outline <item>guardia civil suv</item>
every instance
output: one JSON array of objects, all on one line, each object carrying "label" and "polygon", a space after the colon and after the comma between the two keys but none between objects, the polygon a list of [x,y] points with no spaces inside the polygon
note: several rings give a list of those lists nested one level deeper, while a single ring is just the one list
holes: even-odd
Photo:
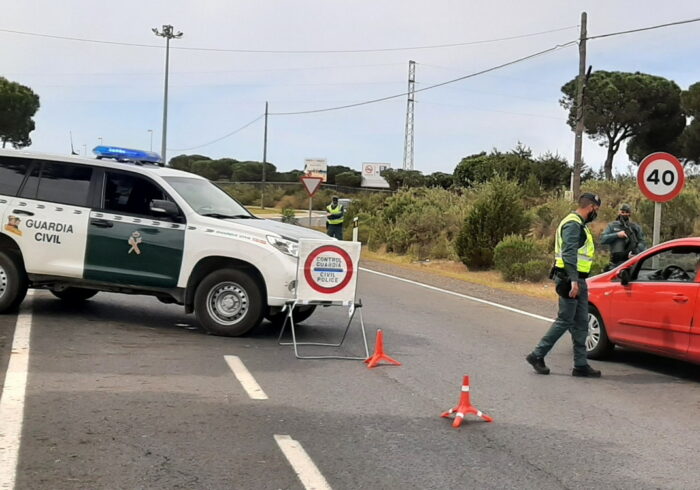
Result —
[{"label": "guardia civil suv", "polygon": [[[330,239],[322,233],[292,225],[256,218],[234,199],[209,181],[196,175],[147,163],[136,163],[36,154],[11,150],[0,150],[0,313],[15,310],[25,297],[28,288],[46,288],[60,299],[74,302],[87,300],[100,291],[152,295],[164,302],[184,305],[186,312],[194,312],[203,328],[210,333],[229,336],[244,335],[265,317],[279,322],[281,306],[294,297],[298,244],[299,239]],[[313,312],[313,305],[294,313],[300,322]]]}]

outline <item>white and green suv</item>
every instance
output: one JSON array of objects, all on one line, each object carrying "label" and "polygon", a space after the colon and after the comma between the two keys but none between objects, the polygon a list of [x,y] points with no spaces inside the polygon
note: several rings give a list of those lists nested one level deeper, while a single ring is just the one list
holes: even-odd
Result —
[{"label": "white and green suv", "polygon": [[[102,291],[152,295],[164,302],[184,305],[188,314],[194,311],[203,329],[214,334],[232,336],[244,335],[266,317],[279,322],[281,306],[294,297],[298,243],[299,239],[330,239],[322,233],[296,226],[257,218],[226,193],[207,180],[192,174],[154,165],[36,154],[0,149],[0,313],[17,309],[29,288],[49,289],[57,297],[67,301],[83,301]],[[295,312],[295,318],[304,319],[314,311],[312,306]]]}]

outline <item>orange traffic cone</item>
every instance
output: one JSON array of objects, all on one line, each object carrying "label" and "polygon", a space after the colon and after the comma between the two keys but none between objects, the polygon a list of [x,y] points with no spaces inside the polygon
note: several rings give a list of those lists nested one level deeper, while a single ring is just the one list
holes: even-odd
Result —
[{"label": "orange traffic cone", "polygon": [[401,365],[401,363],[395,360],[384,353],[383,338],[383,333],[381,329],[377,329],[377,333],[375,350],[372,356],[365,360],[364,362],[368,364],[368,368],[373,368],[377,366],[381,361],[385,361],[391,364],[396,365]]},{"label": "orange traffic cone", "polygon": [[442,414],[441,417],[448,417],[453,414],[455,414],[455,418],[453,422],[452,427],[459,428],[466,414],[473,414],[483,419],[487,422],[493,422],[492,418],[478,410],[471,405],[470,398],[469,376],[465,375],[463,379],[463,384],[461,390],[461,394],[458,406]]}]

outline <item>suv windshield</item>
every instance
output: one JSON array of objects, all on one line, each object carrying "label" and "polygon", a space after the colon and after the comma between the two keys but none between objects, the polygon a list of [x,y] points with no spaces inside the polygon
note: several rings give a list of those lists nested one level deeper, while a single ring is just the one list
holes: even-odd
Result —
[{"label": "suv windshield", "polygon": [[184,177],[163,177],[190,206],[194,211],[201,215],[219,218],[253,218],[255,217],[239,203],[224,191],[207,180],[195,179]]}]

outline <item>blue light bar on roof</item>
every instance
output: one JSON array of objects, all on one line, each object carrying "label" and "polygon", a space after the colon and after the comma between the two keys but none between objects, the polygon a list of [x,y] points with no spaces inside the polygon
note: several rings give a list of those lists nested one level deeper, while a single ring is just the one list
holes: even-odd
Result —
[{"label": "blue light bar on roof", "polygon": [[105,158],[115,159],[119,161],[145,162],[150,163],[160,163],[161,159],[160,155],[154,152],[109,146],[97,146],[92,150],[98,159]]}]

